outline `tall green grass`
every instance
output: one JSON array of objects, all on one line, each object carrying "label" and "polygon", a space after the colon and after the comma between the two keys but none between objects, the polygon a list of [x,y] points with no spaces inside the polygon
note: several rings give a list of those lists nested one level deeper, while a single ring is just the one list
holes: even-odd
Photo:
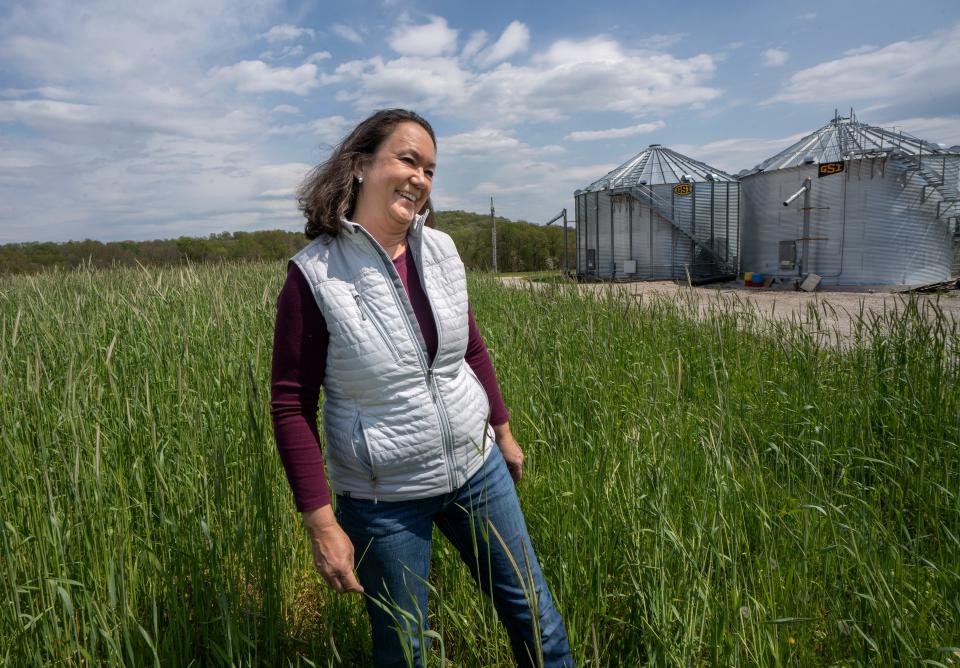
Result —
[{"label": "tall green grass", "polygon": [[[473,277],[470,295],[530,465],[520,492],[534,541],[581,665],[837,665],[960,662],[960,331],[931,302],[904,302],[898,311],[860,318],[849,340],[830,343],[829,315],[811,309],[805,323],[767,324],[741,304],[583,297],[561,284],[530,291],[504,288],[486,277]],[[0,295],[0,665],[362,665],[370,659],[361,599],[330,595],[316,574],[274,450],[269,414],[269,361],[275,298],[285,273],[279,263],[215,267],[62,273],[6,280]],[[436,541],[430,621],[456,666],[511,666],[507,640],[451,547]]]}]

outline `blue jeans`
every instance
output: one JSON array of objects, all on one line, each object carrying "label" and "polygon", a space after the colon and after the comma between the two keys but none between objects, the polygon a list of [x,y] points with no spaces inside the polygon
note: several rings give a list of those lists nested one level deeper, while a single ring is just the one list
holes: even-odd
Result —
[{"label": "blue jeans", "polygon": [[428,647],[427,594],[433,523],[452,542],[483,592],[491,595],[499,617],[507,631],[515,659],[519,666],[574,667],[566,632],[535,556],[514,487],[499,449],[494,446],[483,467],[459,489],[442,496],[390,503],[338,496],[336,512],[339,522],[355,546],[358,577],[365,590],[366,606],[372,626],[374,664],[379,667],[421,665],[421,647]]}]

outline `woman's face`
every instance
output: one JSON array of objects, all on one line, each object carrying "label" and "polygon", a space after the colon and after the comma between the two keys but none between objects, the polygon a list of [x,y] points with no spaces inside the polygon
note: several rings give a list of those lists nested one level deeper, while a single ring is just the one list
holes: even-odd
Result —
[{"label": "woman's face", "polygon": [[407,228],[415,216],[424,206],[430,194],[436,163],[436,151],[431,137],[423,127],[413,122],[401,122],[390,134],[358,175],[364,177],[359,192],[354,216],[355,222],[362,224],[396,224]]}]

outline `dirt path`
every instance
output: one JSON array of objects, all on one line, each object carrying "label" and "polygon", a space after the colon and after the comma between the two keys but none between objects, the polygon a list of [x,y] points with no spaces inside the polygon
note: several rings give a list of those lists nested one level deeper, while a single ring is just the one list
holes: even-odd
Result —
[{"label": "dirt path", "polygon": [[[639,299],[658,298],[677,300],[694,296],[702,314],[714,307],[725,310],[750,311],[763,318],[798,322],[810,325],[813,320],[824,333],[846,337],[850,335],[851,323],[862,315],[901,310],[910,298],[907,294],[888,292],[847,292],[830,289],[813,293],[774,288],[749,288],[733,283],[696,287],[682,286],[670,281],[646,281],[625,283],[583,283],[576,287],[583,292],[604,293],[608,291]],[[960,322],[960,292],[953,291],[938,295],[915,295],[919,300],[936,306],[956,322]],[[508,286],[535,288],[543,285],[518,276],[500,279]],[[812,319],[810,310],[816,308],[819,317]]]}]

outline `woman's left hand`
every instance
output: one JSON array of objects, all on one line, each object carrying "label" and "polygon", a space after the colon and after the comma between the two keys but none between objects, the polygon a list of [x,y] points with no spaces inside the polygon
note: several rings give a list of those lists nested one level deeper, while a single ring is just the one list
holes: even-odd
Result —
[{"label": "woman's left hand", "polygon": [[523,475],[524,454],[516,439],[513,436],[508,423],[492,427],[495,433],[497,444],[506,463],[509,472],[515,484],[519,482]]}]

